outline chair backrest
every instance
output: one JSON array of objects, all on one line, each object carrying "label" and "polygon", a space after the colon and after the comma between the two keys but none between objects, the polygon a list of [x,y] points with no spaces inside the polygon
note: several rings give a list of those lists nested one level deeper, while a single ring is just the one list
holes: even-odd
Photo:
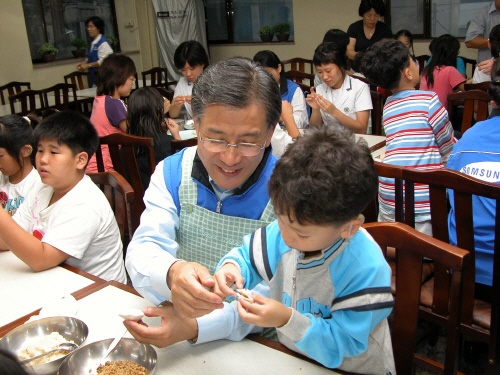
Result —
[{"label": "chair backrest", "polygon": [[351,75],[350,77],[357,79],[369,85],[370,86],[370,90],[375,91],[377,91],[377,85],[376,85],[370,81],[365,77],[357,75]]},{"label": "chair backrest", "polygon": [[30,82],[20,82],[14,81],[1,86],[0,87],[0,100],[2,105],[4,105],[8,104],[8,97],[17,94],[26,89],[29,90],[31,89],[31,85]]},{"label": "chair backrest", "polygon": [[60,83],[50,87],[42,90],[44,97],[45,109],[55,109],[60,111],[63,110],[75,109],[76,101],[77,103],[76,91],[76,87],[74,84]]},{"label": "chair backrest", "polygon": [[[471,77],[473,76],[476,66],[477,63],[475,59],[473,59],[461,56],[458,56],[458,58],[460,58],[463,60],[465,68],[466,74],[466,76]],[[470,74],[467,74],[468,69],[468,65],[471,65]]]},{"label": "chair backrest", "polygon": [[[315,71],[314,72],[314,67],[312,59],[308,59],[298,57],[280,61],[283,69],[285,73],[290,70],[293,70],[314,75]],[[314,77],[313,80],[314,82]]]},{"label": "chair backrest", "polygon": [[287,78],[296,83],[297,83],[304,93],[306,92],[310,92],[311,85],[312,86],[314,86],[314,80],[315,76],[314,74],[306,73],[300,71],[294,70],[289,70],[284,73]]},{"label": "chair backrest", "polygon": [[430,56],[428,55],[420,55],[415,57],[418,62],[419,66],[419,73],[420,75],[425,67],[425,65],[430,58]]},{"label": "chair backrest", "polygon": [[76,90],[80,90],[85,89],[90,87],[90,73],[86,72],[75,71],[71,73],[64,76],[64,79],[65,83],[70,84],[74,84],[76,88]]},{"label": "chair backrest", "polygon": [[[153,143],[153,138],[135,136],[123,133],[115,133],[100,138],[100,145],[108,145],[110,156],[113,164],[114,170],[124,176],[133,188],[136,198],[131,220],[135,231],[139,223],[140,216],[145,208],[143,198],[145,189],[142,183],[141,177],[136,158],[136,148],[140,147],[145,148],[151,175],[154,171],[155,167],[155,161]],[[99,146],[96,152],[97,167],[100,172],[104,170],[101,148]]]},{"label": "chair backrest", "polygon": [[382,94],[377,91],[370,90],[370,94],[372,102],[371,119],[371,134],[376,135],[384,135],[382,121],[383,113],[384,99]]},{"label": "chair backrest", "polygon": [[465,83],[464,86],[465,91],[474,90],[481,90],[487,92],[491,84],[491,81],[484,81],[486,82],[474,83]]},{"label": "chair backrest", "polygon": [[463,114],[461,126],[461,132],[462,134],[471,127],[474,121],[482,121],[488,118],[488,111],[489,113],[488,105],[492,99],[489,94],[482,90],[471,90],[455,93],[450,93],[448,96],[448,113],[450,119],[454,118],[454,114],[458,105],[463,105]]},{"label": "chair backrest", "polygon": [[173,79],[169,80],[168,72],[168,68],[157,67],[142,72],[143,87],[150,86],[154,87],[159,86],[168,89],[170,85],[176,85],[178,82]]},{"label": "chair backrest", "polygon": [[[391,332],[397,374],[414,374],[414,364],[418,363],[435,370],[440,368],[443,374],[456,374],[458,361],[459,338],[458,329],[460,322],[461,299],[463,282],[463,271],[468,265],[470,261],[469,252],[421,233],[403,223],[370,223],[363,226],[380,246],[385,255],[388,247],[397,249],[396,266],[396,289],[394,313],[394,318]],[[439,363],[420,354],[416,354],[417,334],[422,268],[425,257],[432,258],[434,262],[449,270],[451,275],[450,291],[448,300],[449,310],[446,317],[447,325],[447,337],[444,363]]]},{"label": "chair backrest", "polygon": [[44,100],[44,96],[41,90],[30,90],[25,90],[13,95],[9,96],[10,107],[11,109],[11,114],[27,115],[29,113],[34,113],[41,117],[42,111],[46,106]]},{"label": "chair backrest", "polygon": [[173,139],[171,142],[171,147],[172,153],[174,153],[179,151],[187,147],[195,146],[197,145],[198,137],[188,139],[184,140],[179,140]]},{"label": "chair backrest", "polygon": [[[447,189],[453,190],[454,210],[456,229],[457,246],[469,251],[471,255],[471,265],[464,274],[465,278],[461,330],[466,336],[478,338],[482,341],[489,343],[489,353],[488,362],[496,367],[497,374],[500,367],[500,348],[497,341],[500,336],[500,301],[496,297],[500,292],[500,185],[483,181],[453,170],[443,169],[428,171],[404,169],[403,174],[406,186],[405,205],[405,213],[410,219],[414,208],[414,185],[418,183],[428,185],[429,190],[433,236],[445,242],[449,242]],[[474,237],[473,214],[473,196],[477,196],[494,199],[496,203],[496,211],[494,227],[494,234],[493,279],[492,292],[494,297],[491,306],[491,318],[489,331],[475,325],[473,320],[474,306],[475,260],[476,253]],[[449,280],[450,276],[446,269],[435,268],[434,275],[434,290],[431,313],[447,310],[445,298],[448,291]]]},{"label": "chair backrest", "polygon": [[88,175],[92,180],[103,192],[106,196],[115,215],[125,252],[125,246],[127,242],[126,234],[135,232],[133,226],[132,228],[131,218],[135,201],[135,195],[132,187],[125,179],[122,175],[115,171],[107,171],[109,172],[89,173]]}]

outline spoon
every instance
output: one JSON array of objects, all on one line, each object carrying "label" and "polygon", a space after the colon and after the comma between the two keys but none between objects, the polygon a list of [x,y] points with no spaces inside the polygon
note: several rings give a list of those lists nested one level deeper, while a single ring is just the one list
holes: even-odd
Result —
[{"label": "spoon", "polygon": [[96,368],[95,373],[97,373],[97,367],[98,367],[105,364],[105,360],[106,358],[112,351],[117,345],[121,339],[121,338],[129,331],[125,328],[123,332],[115,337],[113,341],[111,343],[106,351],[97,364]]},{"label": "spoon", "polygon": [[60,345],[56,348],[39,355],[32,357],[22,361],[20,361],[21,364],[25,364],[30,362],[36,359],[46,356],[51,353],[61,350],[64,350],[70,352],[78,348],[78,345],[75,344],[70,342],[65,342],[60,344],[58,344]]}]

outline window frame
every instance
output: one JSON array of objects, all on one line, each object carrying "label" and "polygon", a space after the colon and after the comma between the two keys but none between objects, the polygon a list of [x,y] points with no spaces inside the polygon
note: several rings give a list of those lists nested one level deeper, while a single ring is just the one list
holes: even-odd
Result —
[{"label": "window frame", "polygon": [[[106,30],[105,35],[113,35],[117,40],[117,44],[113,48],[113,52],[119,52],[121,51],[119,39],[118,23],[117,21],[115,0],[108,0],[112,16],[112,25],[106,24]],[[47,26],[47,22],[44,15],[44,11],[43,0],[29,0],[34,1],[38,4],[38,7],[41,11],[42,15],[40,18],[40,25],[42,29],[43,41],[42,43],[52,43],[56,48],[61,49],[54,43],[56,42],[50,40]],[[31,58],[33,65],[46,64],[42,57],[37,55],[37,58]],[[56,57],[55,62],[71,60],[81,60],[81,57],[72,57],[74,56],[58,58]],[[30,34],[27,29],[28,42],[30,49],[30,57],[31,55],[32,41],[30,38]],[[28,28],[25,13],[24,5],[22,2],[24,20],[26,28]],[[85,39],[86,39],[90,46],[91,41],[88,40],[87,34]],[[83,21],[89,17],[87,17],[81,20]],[[35,45],[39,43],[36,41]],[[112,32],[109,32],[110,28]],[[69,48],[73,48],[71,45]]]}]

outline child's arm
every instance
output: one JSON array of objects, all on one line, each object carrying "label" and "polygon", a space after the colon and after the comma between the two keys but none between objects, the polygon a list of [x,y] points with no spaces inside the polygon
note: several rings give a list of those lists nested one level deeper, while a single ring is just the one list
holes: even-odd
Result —
[{"label": "child's arm", "polygon": [[452,125],[448,117],[448,113],[439,101],[437,95],[434,95],[430,102],[428,119],[429,117],[429,124],[431,127],[444,163],[446,163],[453,147],[454,141],[454,134]]},{"label": "child's arm", "polygon": [[69,255],[48,244],[42,242],[27,232],[21,227],[7,214],[5,210],[0,210],[0,248],[10,250],[19,258],[29,266],[33,271],[37,272],[54,267],[64,262],[69,256]]}]

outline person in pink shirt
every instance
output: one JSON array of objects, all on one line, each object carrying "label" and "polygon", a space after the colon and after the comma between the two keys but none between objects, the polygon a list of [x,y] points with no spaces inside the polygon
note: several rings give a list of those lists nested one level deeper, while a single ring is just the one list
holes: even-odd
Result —
[{"label": "person in pink shirt", "polygon": [[[100,137],[115,133],[127,132],[127,109],[125,104],[121,98],[129,96],[133,88],[135,81],[136,68],[134,62],[130,57],[123,55],[114,53],[106,57],[99,69],[99,82],[90,120]],[[113,166],[107,145],[101,146],[105,171],[113,170]],[[86,169],[87,173],[98,171],[95,154],[91,159]]]},{"label": "person in pink shirt", "polygon": [[423,70],[420,85],[420,90],[432,91],[436,93],[442,105],[447,109],[447,95],[455,91],[464,91],[464,84],[466,80],[462,74],[456,68],[456,62],[460,47],[458,39],[449,34],[445,34],[436,39],[432,59],[428,66]]}]

